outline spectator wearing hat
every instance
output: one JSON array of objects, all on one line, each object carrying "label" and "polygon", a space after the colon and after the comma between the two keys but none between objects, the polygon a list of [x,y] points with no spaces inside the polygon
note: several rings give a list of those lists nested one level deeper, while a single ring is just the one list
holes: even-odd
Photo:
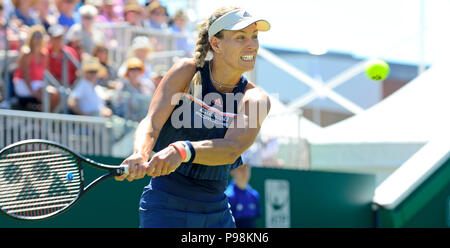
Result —
[{"label": "spectator wearing hat", "polygon": [[74,24],[68,31],[68,36],[72,32],[76,32],[81,33],[81,43],[83,51],[91,55],[96,43],[104,42],[104,36],[102,32],[94,26],[94,19],[98,14],[97,8],[92,5],[84,5],[79,9],[79,13],[81,17],[81,24]]},{"label": "spectator wearing hat", "polygon": [[39,21],[36,14],[33,10],[32,8],[37,4],[37,0],[11,0],[11,1],[15,8],[13,14],[14,17],[21,21],[23,25],[28,26],[30,27],[34,25],[39,24]]},{"label": "spectator wearing hat", "polygon": [[99,73],[98,78],[99,76],[98,85],[109,88],[114,88],[117,81],[118,80],[117,73],[116,69],[112,66],[108,56],[108,50],[107,46],[103,43],[98,43],[95,47],[93,51],[93,56],[96,57],[104,68],[103,73]]},{"label": "spectator wearing hat", "polygon": [[84,0],[82,3],[82,5],[91,5],[97,8],[98,11],[100,11],[99,9],[101,6],[103,2],[103,0]]},{"label": "spectator wearing hat", "polygon": [[125,22],[126,22],[133,26],[143,26],[143,21],[142,10],[143,6],[140,5],[137,1],[133,0],[128,0],[124,7],[124,18]]},{"label": "spectator wearing hat", "polygon": [[69,97],[68,102],[68,106],[72,113],[79,115],[99,116],[108,117],[112,116],[112,111],[105,104],[104,100],[100,98],[95,89],[97,81],[97,75],[102,67],[97,58],[92,57],[88,57],[83,60],[81,68],[82,74],[81,78],[76,85],[72,91]]},{"label": "spectator wearing hat", "polygon": [[170,28],[173,33],[182,34],[186,35],[185,36],[185,37],[176,38],[176,49],[184,51],[186,57],[191,57],[193,56],[194,44],[188,40],[189,35],[185,32],[185,27],[188,20],[188,18],[184,10],[179,9],[181,10],[176,11],[172,19],[172,24]]},{"label": "spectator wearing hat", "polygon": [[130,57],[132,58],[127,59],[126,64],[127,68],[126,72],[124,76],[126,80],[127,84],[125,84],[125,89],[130,92],[139,93],[151,96],[155,90],[155,86],[152,81],[147,79],[141,76],[145,73],[145,67],[143,63],[140,59],[135,57]]},{"label": "spectator wearing hat", "polygon": [[80,18],[77,12],[75,11],[77,6],[79,2],[79,0],[55,0],[55,3],[57,8],[59,12],[58,23],[67,29],[69,28],[76,23],[77,23],[81,22],[79,20]]},{"label": "spectator wearing hat", "polygon": [[113,106],[115,106],[115,113],[127,119],[138,121],[145,117],[147,111],[149,106],[151,97],[155,90],[155,86],[152,81],[142,77],[142,75],[145,71],[144,65],[141,60],[135,57],[132,57],[126,60],[126,71],[122,85],[116,89],[118,93],[116,99],[113,100]]},{"label": "spectator wearing hat", "polygon": [[[65,30],[63,26],[59,24],[54,24],[49,29],[50,40],[47,47],[48,69],[53,76],[62,84],[63,76],[63,60],[64,54],[71,57],[78,62],[77,57],[78,55],[74,49],[64,44],[63,37],[65,33]],[[77,78],[77,67],[68,60],[67,59],[68,73],[68,84],[72,85]]]},{"label": "spectator wearing hat", "polygon": [[82,60],[82,56],[84,52],[82,41],[83,35],[82,37],[82,32],[81,28],[76,28],[78,27],[82,27],[78,24],[74,24],[65,35],[64,39],[67,46],[72,48],[76,53],[76,58],[80,61]]},{"label": "spectator wearing hat", "polygon": [[[42,89],[44,86],[44,73],[46,69],[47,59],[44,48],[45,30],[43,26],[35,25],[30,28],[25,43],[22,47],[20,56],[18,60],[18,67],[14,73],[14,78],[13,78],[15,94],[19,97],[19,99],[24,105],[28,105],[28,103],[34,103],[38,104],[42,103],[43,98]],[[49,93],[50,109],[53,112],[59,103],[60,99],[59,93],[57,89],[51,86],[47,86],[45,90]],[[26,110],[28,108],[24,106]]]},{"label": "spectator wearing hat", "polygon": [[104,22],[109,23],[121,22],[123,19],[119,16],[118,16],[114,10],[114,1],[112,0],[99,0],[103,2],[102,3],[99,8],[100,9],[100,13],[95,19],[95,21],[100,23]]},{"label": "spectator wearing hat", "polygon": [[[128,57],[136,57],[141,60],[144,65],[145,69],[145,71],[142,75],[143,78],[148,78],[146,79],[151,80],[151,74],[153,70],[152,68],[152,64],[149,57],[151,53],[153,50],[153,46],[149,39],[147,37],[143,36],[138,36],[133,39],[131,47],[129,53]],[[125,74],[126,67],[126,63],[125,63],[121,65],[121,66],[118,73],[120,78]]]},{"label": "spectator wearing hat", "polygon": [[158,2],[160,1],[152,1],[148,6],[148,19],[145,23],[146,27],[159,30],[164,30],[168,28],[168,21],[169,21],[166,7],[165,7]]},{"label": "spectator wearing hat", "polygon": [[[168,22],[169,20],[166,7],[162,5],[157,1],[153,1],[146,7],[147,11],[148,19],[147,17],[144,23],[144,26],[151,29],[169,32]],[[155,51],[163,51],[169,49],[166,45],[167,39],[162,36],[152,36],[152,42]]]}]

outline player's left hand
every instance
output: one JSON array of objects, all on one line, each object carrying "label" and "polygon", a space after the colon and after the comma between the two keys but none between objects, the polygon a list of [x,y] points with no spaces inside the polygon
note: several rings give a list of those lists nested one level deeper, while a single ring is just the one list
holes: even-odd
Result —
[{"label": "player's left hand", "polygon": [[153,155],[150,161],[146,170],[148,176],[155,177],[167,175],[173,172],[180,166],[181,162],[181,157],[177,150],[173,146],[169,146]]}]

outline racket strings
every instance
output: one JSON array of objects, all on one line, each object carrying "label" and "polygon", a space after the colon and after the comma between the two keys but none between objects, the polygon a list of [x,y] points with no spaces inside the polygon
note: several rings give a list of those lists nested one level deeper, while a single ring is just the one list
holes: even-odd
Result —
[{"label": "racket strings", "polygon": [[23,144],[0,156],[0,207],[6,213],[18,217],[37,217],[54,213],[64,208],[69,205],[78,197],[81,187],[81,179],[80,170],[77,162],[70,153],[49,144]]}]

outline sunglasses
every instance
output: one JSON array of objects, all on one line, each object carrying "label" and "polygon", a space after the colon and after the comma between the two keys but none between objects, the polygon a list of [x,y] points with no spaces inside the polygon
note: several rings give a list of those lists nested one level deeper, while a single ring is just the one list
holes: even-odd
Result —
[{"label": "sunglasses", "polygon": [[165,11],[163,10],[154,10],[150,13],[153,15],[165,15]]},{"label": "sunglasses", "polygon": [[39,32],[35,32],[34,34],[33,32],[32,39],[38,39],[43,38],[43,34]]}]

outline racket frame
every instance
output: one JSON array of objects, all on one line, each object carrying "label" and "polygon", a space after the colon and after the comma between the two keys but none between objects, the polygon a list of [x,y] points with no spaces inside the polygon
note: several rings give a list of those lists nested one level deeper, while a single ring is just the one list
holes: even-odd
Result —
[{"label": "racket frame", "polygon": [[[75,160],[80,173],[80,189],[76,197],[66,206],[54,212],[45,215],[35,216],[13,216],[4,212],[0,207],[0,212],[9,217],[15,219],[30,221],[42,220],[50,218],[58,215],[64,212],[74,205],[85,193],[99,183],[113,176],[117,176],[125,174],[128,174],[128,166],[126,165],[116,166],[118,165],[111,165],[100,163],[88,158],[69,148],[61,144],[52,141],[40,139],[28,139],[11,144],[7,146],[0,150],[0,155],[16,147],[23,145],[41,144],[50,145],[58,148],[70,154]],[[100,169],[109,171],[91,182],[85,187],[85,181],[84,176],[83,163],[94,167]]]}]

